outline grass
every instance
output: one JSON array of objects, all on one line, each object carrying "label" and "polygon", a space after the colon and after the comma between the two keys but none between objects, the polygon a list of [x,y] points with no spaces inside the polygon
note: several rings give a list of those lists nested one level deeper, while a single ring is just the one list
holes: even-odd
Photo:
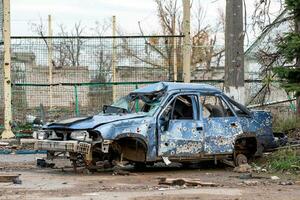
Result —
[{"label": "grass", "polygon": [[273,131],[276,132],[284,132],[284,133],[288,132],[288,131],[296,128],[300,128],[300,117],[297,118],[296,115],[290,114],[292,115],[284,116],[278,116],[280,115],[274,116],[273,121]]},{"label": "grass", "polygon": [[267,166],[270,171],[289,171],[291,172],[300,170],[300,156],[299,151],[298,153],[296,149],[289,148],[285,149],[282,149],[275,152],[270,155],[267,159]]},{"label": "grass", "polygon": [[[300,150],[294,149],[287,147],[287,148],[279,150],[273,153],[267,157],[265,161],[266,161],[265,166],[271,171],[287,171],[291,172],[300,171]],[[293,113],[289,114],[283,114],[277,113],[277,115],[275,114],[273,118],[273,132],[282,132],[290,136],[290,134],[294,132],[299,130],[300,126],[300,117],[295,117],[297,116]]]}]

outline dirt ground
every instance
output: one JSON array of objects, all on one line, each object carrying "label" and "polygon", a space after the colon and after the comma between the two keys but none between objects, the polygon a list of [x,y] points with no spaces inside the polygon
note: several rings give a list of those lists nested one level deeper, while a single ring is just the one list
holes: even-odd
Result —
[{"label": "dirt ground", "polygon": [[[0,199],[49,199],[53,200],[58,199],[83,199],[92,200],[99,199],[110,200],[133,199],[160,200],[189,200],[193,199],[210,200],[256,200],[260,199],[281,200],[285,199],[296,200],[300,200],[300,192],[299,175],[285,174],[275,174],[281,179],[277,180],[271,180],[270,177],[274,175],[266,172],[257,174],[253,174],[256,178],[244,180],[239,177],[240,173],[234,173],[231,168],[223,166],[215,166],[211,163],[191,168],[167,167],[153,167],[140,171],[136,171],[131,168],[129,175],[125,176],[117,175],[112,175],[112,171],[109,170],[88,175],[79,172],[75,173],[69,168],[61,169],[40,169],[35,167],[35,160],[38,155],[0,155],[0,174],[21,174],[20,177],[22,184],[5,183],[0,183]],[[200,187],[174,186],[158,185],[160,177],[173,178],[187,178],[200,179],[201,181],[217,183],[220,186],[214,187]],[[293,182],[293,185],[281,185],[279,184]]]}]

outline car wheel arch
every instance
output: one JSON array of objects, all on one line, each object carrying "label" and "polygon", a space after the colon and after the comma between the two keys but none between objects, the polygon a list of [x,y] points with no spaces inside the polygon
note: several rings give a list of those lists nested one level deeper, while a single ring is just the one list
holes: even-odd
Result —
[{"label": "car wheel arch", "polygon": [[241,134],[237,135],[237,136],[234,141],[234,155],[235,159],[238,155],[238,154],[242,154],[248,157],[249,158],[253,157],[259,149],[259,147],[258,142],[256,134],[251,132],[244,132]]},{"label": "car wheel arch", "polygon": [[146,160],[147,153],[148,149],[148,142],[147,144],[146,139],[143,135],[135,133],[123,133],[119,135],[113,140],[113,147],[118,150],[121,155],[121,157],[126,159],[127,160],[137,162],[145,162]]}]

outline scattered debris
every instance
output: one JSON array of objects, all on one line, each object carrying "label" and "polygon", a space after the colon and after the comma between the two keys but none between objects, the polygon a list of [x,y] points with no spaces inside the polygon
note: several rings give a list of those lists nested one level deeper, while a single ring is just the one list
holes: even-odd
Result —
[{"label": "scattered debris", "polygon": [[259,182],[258,181],[246,180],[242,182],[244,183],[244,184],[248,186],[254,186],[258,185]]},{"label": "scattered debris", "polygon": [[254,167],[252,164],[253,171],[258,172],[259,172],[263,169],[261,167],[254,164]]},{"label": "scattered debris", "polygon": [[293,185],[296,183],[292,181],[280,181],[279,184],[280,185],[286,186],[287,185]]},{"label": "scattered debris", "polygon": [[287,130],[288,134],[287,132],[289,138],[290,138],[296,141],[298,140],[299,142],[300,138],[300,128],[293,128],[289,130]]},{"label": "scattered debris", "polygon": [[255,163],[253,167],[253,165],[251,165],[252,167],[252,171],[258,173],[263,172],[267,172],[267,169],[263,168],[259,166],[256,166]]},{"label": "scattered debris", "polygon": [[162,157],[164,162],[166,165],[170,165],[171,163],[171,161],[167,158],[169,157]]},{"label": "scattered debris", "polygon": [[236,167],[235,167],[233,171],[239,173],[248,173],[252,172],[252,169],[250,165],[248,164],[242,164],[240,165]]},{"label": "scattered debris", "polygon": [[246,174],[242,174],[238,177],[241,179],[249,179],[253,178],[252,173],[244,173]]},{"label": "scattered debris", "polygon": [[181,186],[185,185],[188,186],[202,186],[215,187],[220,185],[215,183],[209,182],[203,182],[198,179],[193,179],[179,178],[175,179],[171,178],[159,178],[159,184],[168,185],[172,185],[172,186],[176,185]]},{"label": "scattered debris", "polygon": [[267,172],[267,169],[263,168],[262,170],[261,168],[261,172]]},{"label": "scattered debris", "polygon": [[38,159],[37,157],[36,162],[37,167],[44,168],[52,168],[56,165],[53,163],[48,163],[45,159],[39,158]]},{"label": "scattered debris", "polygon": [[238,176],[228,176],[232,178],[247,179],[268,179],[266,180],[271,179],[269,177],[259,176],[255,176],[251,173],[244,173],[246,174],[242,174]]},{"label": "scattered debris", "polygon": [[128,171],[123,170],[119,168],[117,168],[113,171],[112,175],[118,175],[125,176],[129,176],[130,174],[130,172]]},{"label": "scattered debris", "polygon": [[0,182],[11,182],[15,184],[21,184],[22,182],[19,178],[19,176],[22,174],[9,174],[11,175],[5,174],[0,174]]},{"label": "scattered debris", "polygon": [[226,159],[222,159],[221,162],[231,167],[235,167],[235,165],[233,161],[230,161]]},{"label": "scattered debris", "polygon": [[277,176],[271,176],[271,178],[270,176],[271,180],[277,180],[281,179]]},{"label": "scattered debris", "polygon": [[113,167],[112,163],[111,163],[107,160],[103,161],[97,161],[95,165],[97,169],[108,169]]}]

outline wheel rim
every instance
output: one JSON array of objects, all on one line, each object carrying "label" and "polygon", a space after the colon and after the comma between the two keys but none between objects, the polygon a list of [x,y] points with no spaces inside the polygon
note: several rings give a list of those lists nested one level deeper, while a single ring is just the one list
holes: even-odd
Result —
[{"label": "wheel rim", "polygon": [[237,166],[238,166],[242,164],[246,164],[248,160],[247,161],[247,157],[243,154],[238,154],[236,157],[235,162]]}]

